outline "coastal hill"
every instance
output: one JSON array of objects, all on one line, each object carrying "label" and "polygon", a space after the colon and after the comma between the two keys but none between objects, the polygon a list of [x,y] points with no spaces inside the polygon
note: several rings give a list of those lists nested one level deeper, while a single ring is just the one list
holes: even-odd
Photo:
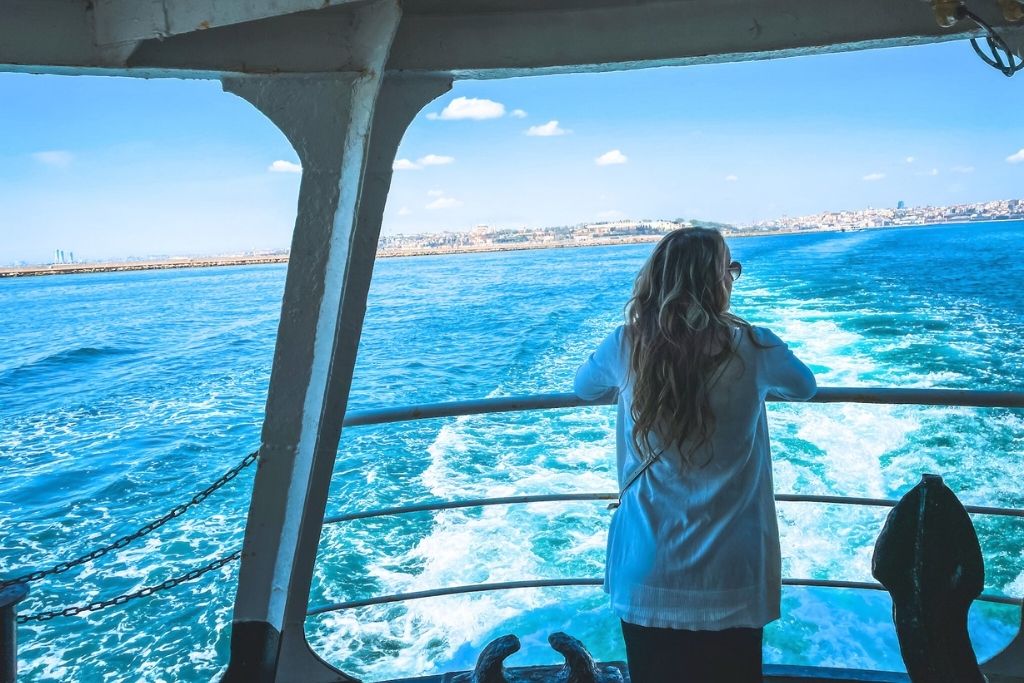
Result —
[{"label": "coastal hill", "polygon": [[381,237],[378,253],[381,257],[542,248],[594,246],[655,241],[666,233],[679,227],[692,226],[715,228],[730,237],[810,232],[859,230],[873,228],[904,227],[973,221],[1024,219],[1024,200],[1013,199],[942,207],[905,207],[901,201],[896,208],[872,208],[854,211],[825,212],[801,217],[782,217],[771,221],[742,226],[702,220],[678,218],[673,220],[649,219],[608,221],[556,227],[501,229],[479,226],[472,230]]},{"label": "coastal hill", "polygon": [[[378,245],[378,257],[389,257],[615,245],[656,241],[669,231],[685,226],[714,227],[729,237],[759,236],[811,232],[837,232],[879,228],[911,227],[949,223],[1004,220],[1024,220],[1024,198],[940,207],[905,207],[901,201],[896,208],[870,208],[861,210],[829,212],[797,217],[785,217],[744,226],[694,219],[631,219],[539,228],[495,228],[480,226],[468,231],[463,231],[381,236]],[[283,250],[211,257],[158,257],[111,262],[79,262],[58,250],[53,263],[38,265],[23,264],[0,268],[0,278],[40,275],[283,263],[288,261],[288,251]]]}]

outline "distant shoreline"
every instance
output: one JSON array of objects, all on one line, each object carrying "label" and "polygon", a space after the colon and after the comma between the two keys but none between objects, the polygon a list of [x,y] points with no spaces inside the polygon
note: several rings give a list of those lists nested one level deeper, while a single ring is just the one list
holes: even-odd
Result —
[{"label": "distant shoreline", "polygon": [[[40,276],[192,268],[201,268],[288,263],[288,254],[254,256],[230,256],[158,259],[137,261],[58,264],[12,267],[0,267],[0,278],[36,277]],[[555,249],[631,245],[658,242],[664,235],[639,235],[630,237],[539,243],[515,243],[443,248],[388,249],[378,251],[377,258],[392,258]],[[924,223],[910,225],[869,227],[850,229],[825,228],[792,230],[769,230],[761,232],[724,233],[726,239],[808,234],[859,232],[1006,222],[1018,222],[1018,218],[971,221]]]},{"label": "distant shoreline", "polygon": [[193,268],[287,263],[288,255],[271,255],[269,256],[229,256],[190,258],[176,258],[153,260],[39,265],[19,267],[0,267],[0,278],[8,278],[76,274]]}]

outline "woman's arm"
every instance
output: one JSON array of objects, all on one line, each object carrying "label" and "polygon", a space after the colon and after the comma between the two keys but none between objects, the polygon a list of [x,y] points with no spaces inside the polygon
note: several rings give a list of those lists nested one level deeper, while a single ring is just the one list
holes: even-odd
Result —
[{"label": "woman's arm", "polygon": [[762,328],[760,338],[765,347],[761,349],[763,373],[763,381],[769,395],[788,400],[804,401],[814,396],[817,388],[816,381],[811,370],[792,353],[785,342],[769,331]]},{"label": "woman's arm", "polygon": [[605,338],[594,353],[581,365],[576,374],[574,384],[574,393],[581,398],[590,400],[599,398],[613,391],[618,391],[620,387],[621,364],[620,357],[620,349],[622,328],[620,327]]}]

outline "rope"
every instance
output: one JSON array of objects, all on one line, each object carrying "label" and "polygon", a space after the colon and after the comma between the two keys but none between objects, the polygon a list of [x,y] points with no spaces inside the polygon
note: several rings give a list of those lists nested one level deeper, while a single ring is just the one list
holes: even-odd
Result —
[{"label": "rope", "polygon": [[[34,571],[16,578],[0,581],[0,589],[14,584],[34,582],[45,577],[62,573],[124,547],[136,540],[143,537],[184,513],[192,507],[202,502],[214,492],[232,480],[244,469],[258,459],[258,450],[246,456],[239,464],[232,468],[206,488],[196,494],[188,501],[177,506],[161,517],[130,534],[121,538],[106,546],[94,550],[73,560],[61,562],[48,569]],[[84,609],[80,611],[93,611]]]},{"label": "rope", "polygon": [[970,10],[962,3],[956,10],[958,19],[969,18],[986,31],[985,39],[990,53],[985,52],[980,46],[977,38],[971,38],[970,43],[975,52],[983,61],[1008,77],[1012,77],[1016,72],[1024,68],[1024,61],[1017,60],[1013,51],[1003,38],[996,33],[992,26]]},{"label": "rope", "polygon": [[82,613],[97,611],[107,607],[120,605],[137,598],[147,597],[155,593],[172,588],[182,583],[194,580],[207,573],[239,559],[243,551],[237,550],[232,554],[214,561],[200,568],[190,571],[184,575],[166,580],[159,584],[141,589],[134,592],[103,600],[96,601],[83,605],[27,615],[20,615],[16,617],[17,624],[23,624],[33,622],[44,622],[59,617],[75,616]]}]

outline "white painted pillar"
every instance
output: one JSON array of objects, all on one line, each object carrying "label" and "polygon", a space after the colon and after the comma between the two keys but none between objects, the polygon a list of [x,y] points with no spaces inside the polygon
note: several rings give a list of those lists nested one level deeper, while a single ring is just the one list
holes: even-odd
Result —
[{"label": "white painted pillar", "polygon": [[312,502],[316,501],[315,514],[304,529],[293,572],[293,589],[299,597],[290,601],[286,611],[277,681],[291,683],[323,683],[348,679],[336,677],[334,668],[326,670],[306,643],[304,627],[308,605],[308,594],[319,542],[325,507],[360,337],[384,209],[392,177],[392,166],[398,146],[410,122],[423,107],[449,90],[452,82],[450,78],[417,78],[387,77],[381,89],[374,117],[355,231],[348,258],[353,265],[344,289],[332,372],[336,379],[329,400],[330,411],[324,415],[321,428],[332,437],[329,452],[316,461],[310,486],[310,516],[314,515]]},{"label": "white painted pillar", "polygon": [[307,646],[303,630],[312,573],[361,330],[383,210],[398,142],[415,113],[450,87],[450,79],[384,80],[383,69],[401,13],[395,0],[382,0],[360,6],[353,14],[352,35],[341,36],[354,64],[352,71],[330,74],[225,78],[224,89],[250,101],[284,132],[298,153],[304,169],[262,437],[259,463],[248,517],[232,629],[231,658],[224,682],[341,681],[352,680],[316,657]]}]

